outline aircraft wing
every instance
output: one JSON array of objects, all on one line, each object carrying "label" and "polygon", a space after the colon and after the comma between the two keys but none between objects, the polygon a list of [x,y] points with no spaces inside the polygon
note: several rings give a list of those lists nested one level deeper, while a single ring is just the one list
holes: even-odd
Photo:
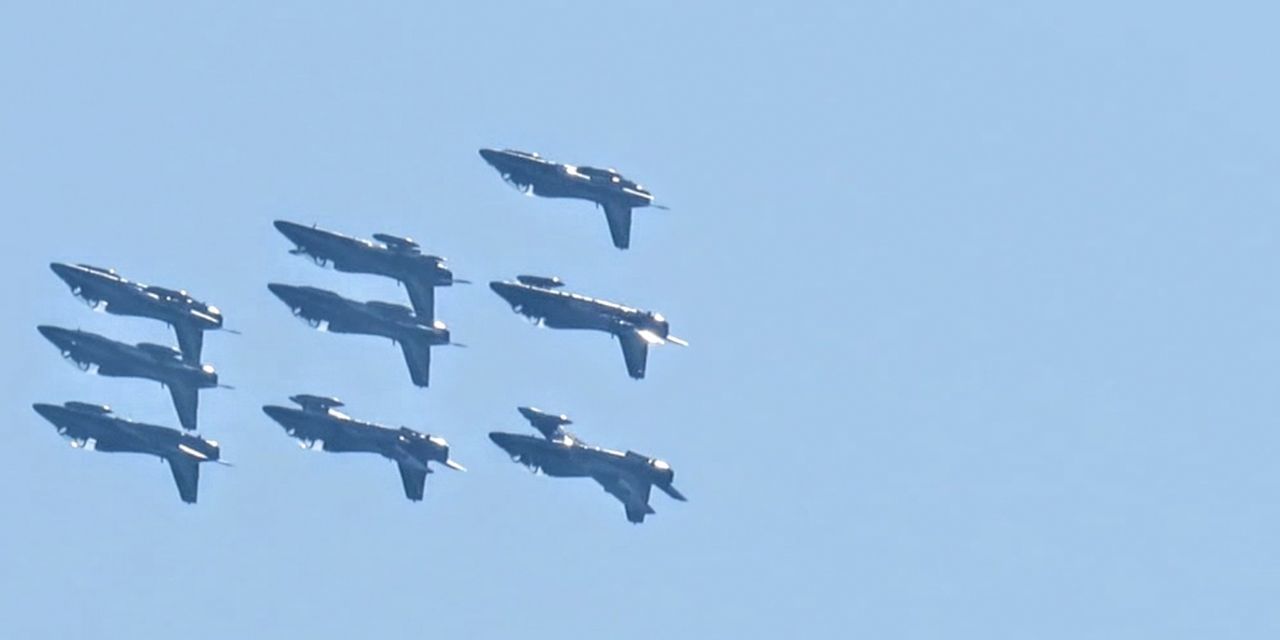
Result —
[{"label": "aircraft wing", "polygon": [[635,379],[643,379],[645,375],[648,349],[648,341],[637,331],[633,329],[625,329],[617,334],[622,347],[624,358],[629,375]]},{"label": "aircraft wing", "polygon": [[629,245],[632,217],[632,208],[622,203],[606,201],[603,205],[614,246],[620,249],[627,249]]},{"label": "aircraft wing", "polygon": [[97,371],[99,375],[115,377],[142,377],[142,371],[136,366],[132,366],[119,362],[109,360],[105,362],[99,362]]},{"label": "aircraft wing", "polygon": [[405,283],[415,315],[425,320],[429,323],[435,319],[434,312],[434,286],[420,278],[413,278]]},{"label": "aircraft wing", "polygon": [[424,494],[426,477],[429,472],[425,469],[421,469],[416,466],[411,466],[403,462],[398,462],[398,466],[402,482],[406,497],[412,501],[422,501]]},{"label": "aircraft wing", "polygon": [[90,434],[69,431],[66,435],[75,437],[92,438],[94,442],[94,449],[103,452],[153,453],[153,449],[137,438],[119,430],[105,431],[96,430]]},{"label": "aircraft wing", "polygon": [[193,504],[197,502],[199,474],[199,462],[189,456],[181,454],[176,454],[168,457],[168,462],[170,467],[182,501]]},{"label": "aircraft wing", "polygon": [[628,475],[610,475],[608,476],[598,476],[594,478],[605,490],[623,503],[628,520],[633,523],[642,523],[646,515],[654,513],[653,509],[649,506],[649,500],[652,484],[640,481]]},{"label": "aircraft wing", "polygon": [[327,430],[325,434],[317,439],[322,440],[322,447],[324,451],[337,453],[346,452],[371,452],[370,446],[356,439],[351,437],[340,430],[334,429]]},{"label": "aircraft wing", "polygon": [[173,325],[183,358],[186,362],[198,364],[201,356],[204,332],[190,323],[179,322]]},{"label": "aircraft wing", "polygon": [[415,385],[421,387],[428,387],[431,358],[431,348],[425,342],[416,340],[402,342],[401,344],[407,366],[412,380]]},{"label": "aircraft wing", "polygon": [[528,467],[535,469],[546,467],[553,467],[558,469],[562,475],[588,475],[584,473],[578,474],[571,473],[572,464],[568,449],[563,446],[541,438],[510,434],[492,434],[491,438],[509,455],[516,461]]},{"label": "aircraft wing", "polygon": [[197,426],[198,404],[198,389],[181,383],[173,383],[168,386],[182,428],[189,431],[195,430]]}]

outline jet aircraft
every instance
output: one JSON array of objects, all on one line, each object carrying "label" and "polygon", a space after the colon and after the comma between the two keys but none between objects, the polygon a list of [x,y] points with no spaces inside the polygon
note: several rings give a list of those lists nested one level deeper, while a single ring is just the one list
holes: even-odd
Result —
[{"label": "jet aircraft", "polygon": [[409,307],[380,301],[361,302],[345,298],[331,291],[314,287],[271,283],[268,288],[310,326],[335,333],[359,334],[386,337],[401,346],[414,385],[428,387],[431,356],[431,347],[450,344],[450,333],[443,322],[426,320],[415,315]]},{"label": "jet aircraft", "polygon": [[543,438],[495,431],[489,434],[490,439],[512,457],[514,461],[553,477],[590,477],[624,505],[627,519],[633,523],[642,523],[646,515],[656,513],[649,504],[650,489],[655,486],[676,500],[686,501],[686,497],[673,487],[674,472],[667,462],[631,451],[616,451],[587,444],[563,428],[572,422],[567,416],[550,414],[531,407],[518,407],[519,412],[542,434]]},{"label": "jet aircraft", "polygon": [[584,329],[608,332],[619,339],[629,375],[636,379],[644,379],[649,345],[659,345],[668,342],[687,347],[687,342],[670,334],[668,321],[660,314],[560,290],[564,283],[559,278],[525,275],[519,275],[515,282],[495,281],[490,283],[490,288],[512,306],[513,310],[547,327],[562,329]]},{"label": "jet aircraft", "polygon": [[66,283],[74,294],[95,309],[100,308],[110,314],[151,318],[167,323],[175,330],[183,358],[192,363],[199,363],[201,355],[204,331],[223,329],[223,315],[218,308],[195,299],[184,290],[177,290],[130,281],[113,270],[86,265],[72,265],[54,262],[50,265],[55,274]]},{"label": "jet aircraft", "polygon": [[284,428],[287,434],[299,440],[303,448],[315,449],[317,442],[322,450],[330,452],[354,452],[378,454],[397,463],[406,497],[413,502],[423,500],[426,476],[432,472],[427,463],[434,461],[455,470],[465,471],[465,467],[449,458],[449,444],[442,438],[403,427],[397,429],[355,419],[337,410],[343,403],[335,398],[301,394],[289,398],[302,408],[269,405],[262,407],[265,413]]},{"label": "jet aircraft", "polygon": [[63,356],[86,372],[96,365],[98,375],[149,379],[158,382],[169,389],[182,427],[187,430],[197,429],[198,390],[219,386],[217,373],[211,365],[190,363],[183,360],[179,351],[171,347],[148,343],[133,345],[115,341],[100,335],[85,331],[43,325],[38,327],[39,332],[59,349]]},{"label": "jet aircraft", "polygon": [[33,407],[37,413],[56,426],[59,434],[68,437],[73,448],[91,448],[97,451],[135,453],[158,456],[168,462],[181,499],[188,504],[197,502],[200,463],[212,461],[227,464],[221,460],[219,444],[215,441],[169,428],[137,422],[114,415],[108,406],[73,401],[59,405],[36,403]]},{"label": "jet aircraft", "polygon": [[326,230],[280,220],[274,223],[275,227],[295,245],[292,254],[308,256],[319,266],[330,264],[339,272],[379,275],[395,279],[407,288],[412,305],[417,315],[428,320],[434,320],[434,288],[469,283],[465,280],[456,279],[441,257],[422,253],[418,243],[409,238],[380,233],[373,235],[374,241],[349,236]]},{"label": "jet aircraft", "polygon": [[653,195],[642,186],[622,176],[615,170],[559,163],[545,159],[537,154],[514,150],[481,149],[479,153],[485,161],[500,173],[503,179],[525,193],[552,198],[573,198],[591,201],[604,209],[614,246],[620,249],[627,249],[630,243],[632,208],[651,206],[661,209],[666,208],[655,204]]}]

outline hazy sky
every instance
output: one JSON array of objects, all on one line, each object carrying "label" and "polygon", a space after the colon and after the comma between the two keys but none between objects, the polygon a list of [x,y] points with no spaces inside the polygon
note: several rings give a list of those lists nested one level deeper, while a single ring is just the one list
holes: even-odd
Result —
[{"label": "hazy sky", "polygon": [[[1277,436],[1280,105],[1274,4],[929,2],[756,7],[727,3],[368,3],[152,3],[12,6],[0,14],[0,204],[9,232],[1,236],[4,429],[0,429],[0,636],[16,638],[558,638],[857,637],[880,638],[1266,638],[1280,634]],[[399,352],[386,340],[311,332],[265,289],[268,281],[321,285],[360,299],[407,300],[393,282],[322,270],[295,256],[270,223],[280,217],[362,235],[380,231],[411,235],[477,283],[527,273],[561,276],[576,290],[663,312],[692,347],[656,349],[645,381],[627,379],[618,345],[601,334],[535,330],[482,285],[440,291],[437,314],[470,349],[437,350],[430,390],[411,387]],[[204,392],[200,425],[238,466],[204,468],[199,506],[180,503],[167,469],[153,458],[72,451],[29,405],[75,399],[108,403],[136,420],[176,424],[167,394],[153,383],[92,377],[67,366],[33,328],[40,322],[85,328],[130,341],[172,341],[163,324],[90,313],[48,269],[53,259],[112,266],[135,280],[187,289],[222,308],[241,336],[210,334],[204,354],[236,389]],[[583,439],[670,460],[688,504],[655,493],[648,523],[630,526],[619,504],[590,482],[532,477],[485,438],[494,429],[531,432],[514,409],[522,403],[571,414]],[[393,463],[378,458],[304,452],[259,410],[299,391],[341,396],[352,415],[444,435],[470,472],[431,475],[424,503],[405,501]],[[673,208],[637,213],[630,252],[611,248],[603,217],[587,203],[527,198],[506,187],[475,152],[484,145],[536,150],[553,159],[620,168]]]}]

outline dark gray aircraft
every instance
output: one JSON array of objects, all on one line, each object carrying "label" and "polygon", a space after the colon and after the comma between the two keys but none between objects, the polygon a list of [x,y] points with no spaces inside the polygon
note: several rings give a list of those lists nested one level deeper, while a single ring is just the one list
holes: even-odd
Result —
[{"label": "dark gray aircraft", "polygon": [[168,462],[183,503],[197,503],[199,463],[212,461],[227,464],[220,460],[220,448],[218,442],[169,428],[132,421],[114,415],[108,406],[74,401],[62,405],[42,404],[32,405],[36,412],[56,426],[59,434],[68,437],[73,448],[91,448],[96,451],[135,453],[159,456]]},{"label": "dark gray aircraft", "polygon": [[621,176],[616,170],[573,165],[546,160],[537,154],[514,150],[481,149],[479,153],[485,161],[500,173],[503,179],[525,193],[552,198],[573,198],[591,201],[604,209],[614,246],[620,249],[628,249],[630,241],[632,208],[651,206],[661,209],[666,208],[655,204],[653,195],[642,186]]},{"label": "dark gray aircraft", "polygon": [[450,344],[450,333],[444,323],[418,318],[409,307],[378,301],[361,302],[345,298],[334,292],[314,287],[272,283],[267,287],[297,315],[313,327],[335,333],[358,334],[386,337],[401,346],[414,384],[421,387],[428,387],[431,356],[431,347]]},{"label": "dark gray aircraft", "polygon": [[406,287],[416,314],[429,320],[434,319],[434,288],[469,283],[464,280],[456,279],[443,258],[422,253],[419,244],[411,239],[382,233],[373,234],[374,241],[344,235],[322,229],[280,220],[274,223],[275,227],[297,246],[291,253],[310,257],[319,266],[330,264],[339,272],[379,275],[395,279]]},{"label": "dark gray aircraft", "polygon": [[223,316],[218,308],[195,299],[185,291],[133,282],[117,274],[114,270],[84,265],[71,265],[54,262],[50,267],[70,288],[72,293],[96,309],[100,308],[108,313],[119,315],[151,318],[167,323],[175,330],[182,355],[189,362],[196,363],[200,361],[204,331],[223,329]]},{"label": "dark gray aircraft", "polygon": [[179,351],[170,347],[148,343],[133,345],[112,340],[100,335],[80,330],[73,330],[45,325],[37,327],[41,334],[58,348],[64,357],[76,364],[84,372],[95,366],[99,375],[111,377],[128,377],[154,380],[169,389],[182,427],[194,431],[197,427],[198,390],[219,386],[217,373],[211,365],[190,363],[183,360]]},{"label": "dark gray aircraft", "polygon": [[330,452],[354,452],[378,454],[397,463],[406,497],[413,502],[423,500],[426,476],[432,472],[427,463],[434,461],[456,470],[465,471],[463,466],[449,458],[449,444],[442,438],[402,427],[397,429],[355,419],[336,410],[344,404],[335,398],[330,398],[303,394],[289,398],[302,408],[267,405],[262,408],[264,412],[283,427],[289,435],[299,440],[303,448],[314,448],[318,441],[322,450]]},{"label": "dark gray aircraft", "polygon": [[617,451],[589,445],[564,429],[564,425],[571,424],[567,416],[549,414],[530,407],[519,407],[520,413],[542,434],[543,438],[511,433],[493,432],[489,434],[491,440],[511,456],[514,461],[553,477],[590,477],[599,483],[605,491],[623,503],[628,521],[641,524],[647,514],[656,513],[649,504],[650,489],[655,486],[676,500],[686,501],[685,497],[673,487],[674,472],[667,462],[631,451]]},{"label": "dark gray aircraft", "polygon": [[644,379],[649,345],[659,345],[668,342],[687,347],[687,342],[669,334],[669,322],[659,313],[632,308],[614,303],[560,290],[564,283],[558,278],[522,275],[514,282],[495,281],[490,283],[491,289],[511,305],[513,310],[530,318],[539,324],[558,329],[586,329],[608,332],[619,339],[629,375],[636,379]]}]

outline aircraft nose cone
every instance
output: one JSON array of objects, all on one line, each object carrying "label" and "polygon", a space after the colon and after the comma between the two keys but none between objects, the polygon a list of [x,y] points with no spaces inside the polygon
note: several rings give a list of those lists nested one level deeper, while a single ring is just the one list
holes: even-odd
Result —
[{"label": "aircraft nose cone", "polygon": [[492,281],[489,286],[494,293],[506,300],[511,301],[514,288],[511,284],[500,281]]},{"label": "aircraft nose cone", "polygon": [[55,421],[55,416],[59,407],[55,405],[40,403],[36,403],[31,406],[42,417],[51,422]]},{"label": "aircraft nose cone", "polygon": [[50,264],[51,270],[61,279],[68,283],[73,283],[79,274],[79,270],[73,266],[55,262]]},{"label": "aircraft nose cone", "polygon": [[495,150],[487,148],[483,148],[479,150],[480,156],[488,163],[492,165],[496,163],[501,154]]},{"label": "aircraft nose cone", "polygon": [[512,435],[510,434],[499,432],[491,432],[489,435],[490,440],[496,445],[506,451],[510,452],[512,447],[513,439]]},{"label": "aircraft nose cone", "polygon": [[268,283],[268,289],[277,297],[288,304],[296,295],[296,290],[293,286],[277,283]]},{"label": "aircraft nose cone", "polygon": [[276,220],[273,224],[278,231],[287,237],[292,240],[296,240],[306,232],[307,227],[299,224],[283,220]]},{"label": "aircraft nose cone", "polygon": [[69,342],[71,332],[62,328],[46,325],[37,326],[39,332],[48,340],[56,345],[60,346]]},{"label": "aircraft nose cone", "polygon": [[263,412],[274,421],[284,427],[288,430],[293,415],[290,408],[271,405],[267,405],[262,407]]}]

